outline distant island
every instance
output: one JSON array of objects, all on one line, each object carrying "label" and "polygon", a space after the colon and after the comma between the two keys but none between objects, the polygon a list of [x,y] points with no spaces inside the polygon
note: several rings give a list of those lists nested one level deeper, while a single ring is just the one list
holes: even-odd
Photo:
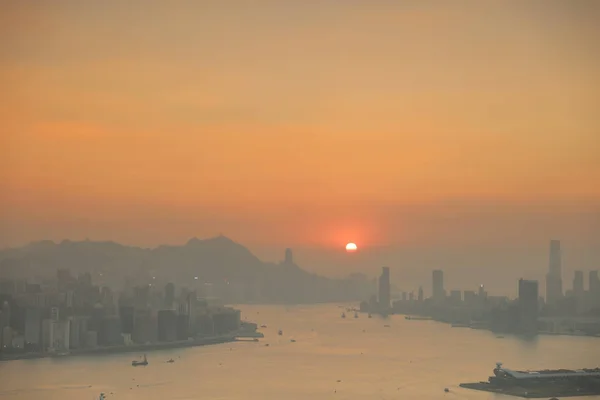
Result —
[{"label": "distant island", "polygon": [[17,248],[11,248],[0,251],[0,279],[22,279],[43,281],[49,277],[54,277],[57,269],[67,269],[76,274],[91,274],[95,282],[113,287],[135,286],[140,284],[161,285],[170,282],[196,291],[199,296],[216,299],[227,304],[260,303],[285,304],[354,301],[376,292],[375,284],[362,274],[354,274],[345,279],[333,279],[306,272],[293,261],[292,249],[286,249],[284,260],[278,263],[262,262],[245,247],[224,236],[202,240],[193,238],[181,246],[159,246],[151,249],[124,245],[113,242],[77,241],[65,240],[59,243],[51,241],[41,241]]}]

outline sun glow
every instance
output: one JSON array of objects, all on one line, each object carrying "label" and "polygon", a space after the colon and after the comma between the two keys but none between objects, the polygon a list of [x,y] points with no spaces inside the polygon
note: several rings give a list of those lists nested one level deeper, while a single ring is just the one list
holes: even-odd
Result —
[{"label": "sun glow", "polygon": [[354,243],[348,243],[346,246],[346,251],[349,252],[353,252],[357,251],[357,245]]}]

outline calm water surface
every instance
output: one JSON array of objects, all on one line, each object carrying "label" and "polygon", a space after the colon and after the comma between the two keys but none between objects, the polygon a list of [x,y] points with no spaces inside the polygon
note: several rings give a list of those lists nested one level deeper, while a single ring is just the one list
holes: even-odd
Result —
[{"label": "calm water surface", "polygon": [[[278,399],[506,399],[510,397],[466,390],[458,387],[459,382],[473,382],[487,379],[496,361],[503,361],[508,368],[567,368],[596,367],[600,362],[600,338],[542,336],[532,342],[511,337],[497,338],[491,332],[457,328],[430,321],[407,321],[401,316],[394,316],[384,321],[379,317],[340,318],[341,309],[336,305],[290,307],[276,306],[241,306],[244,319],[267,325],[263,331],[266,337],[258,343],[246,342],[148,353],[149,366],[133,368],[129,364],[136,355],[128,354],[18,361],[0,363],[0,399],[91,400],[104,391],[110,399],[219,399],[223,400]],[[164,362],[172,357],[176,362],[172,364]],[[285,335],[276,335],[280,327]],[[445,386],[451,390],[444,394]]]}]

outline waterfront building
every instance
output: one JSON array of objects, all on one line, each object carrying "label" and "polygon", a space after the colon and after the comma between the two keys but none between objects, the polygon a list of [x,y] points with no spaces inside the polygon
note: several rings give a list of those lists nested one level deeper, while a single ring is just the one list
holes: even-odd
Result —
[{"label": "waterfront building", "polygon": [[158,341],[163,342],[169,342],[177,340],[177,314],[172,310],[160,310],[157,317],[158,329]]},{"label": "waterfront building", "polygon": [[519,325],[521,332],[532,333],[537,332],[538,306],[538,281],[520,279],[518,289]]}]

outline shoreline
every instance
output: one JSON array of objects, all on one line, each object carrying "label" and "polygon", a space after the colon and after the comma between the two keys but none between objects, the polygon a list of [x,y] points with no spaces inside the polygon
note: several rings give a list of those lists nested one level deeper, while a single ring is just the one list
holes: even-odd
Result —
[{"label": "shoreline", "polygon": [[5,355],[0,355],[0,362],[6,362],[10,361],[49,358],[63,358],[76,356],[114,354],[123,353],[143,352],[159,350],[192,347],[228,343],[235,341],[238,335],[224,335],[222,336],[201,338],[190,340],[172,342],[145,344],[138,344],[127,346],[95,347],[97,348],[75,350],[65,353],[24,353]]},{"label": "shoreline", "polygon": [[[466,323],[453,323],[436,319],[430,316],[410,314],[396,313],[391,312],[391,313],[384,315],[378,312],[358,311],[363,314],[368,313],[375,315],[386,316],[395,315],[404,316],[405,320],[414,321],[432,321],[449,325],[453,328],[466,328],[476,330],[485,330],[497,335],[517,336],[521,336],[521,334],[513,332],[496,332],[490,328],[487,324],[479,324],[481,325]],[[554,332],[541,330],[536,332],[535,336],[564,336],[577,337],[600,338],[600,334],[594,334],[567,332],[562,331],[560,332]]]}]

